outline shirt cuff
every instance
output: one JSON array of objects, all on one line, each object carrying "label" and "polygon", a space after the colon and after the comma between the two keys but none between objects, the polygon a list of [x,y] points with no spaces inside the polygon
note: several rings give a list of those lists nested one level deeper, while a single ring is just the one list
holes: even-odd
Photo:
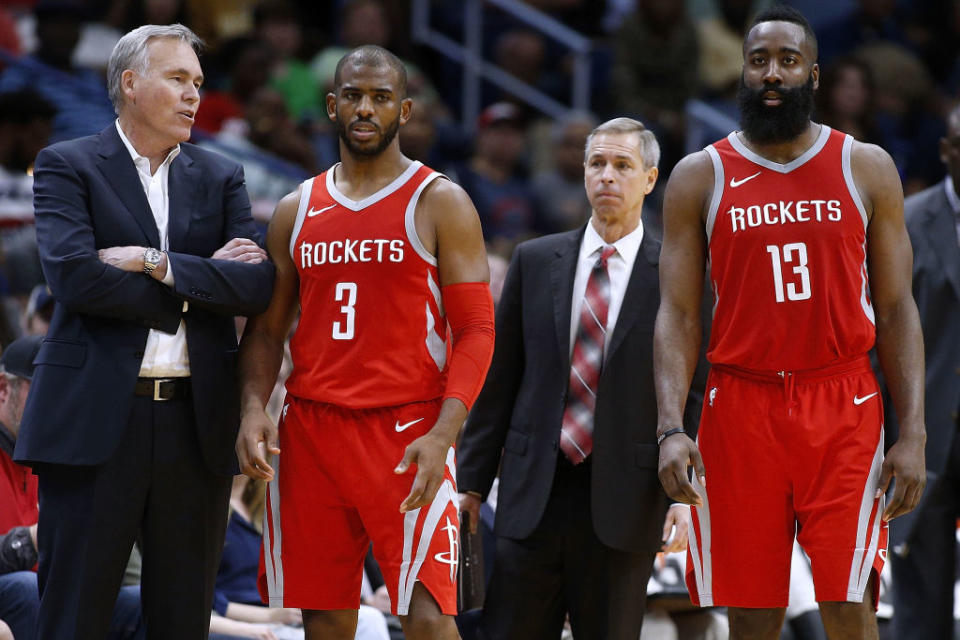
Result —
[{"label": "shirt cuff", "polygon": [[172,264],[168,254],[166,254],[167,260],[167,266],[165,275],[162,279],[161,282],[169,287],[173,287],[175,282],[173,273]]}]

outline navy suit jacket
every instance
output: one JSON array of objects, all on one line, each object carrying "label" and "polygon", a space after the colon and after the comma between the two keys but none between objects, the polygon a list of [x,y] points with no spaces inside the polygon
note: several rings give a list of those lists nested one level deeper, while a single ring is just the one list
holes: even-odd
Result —
[{"label": "navy suit jacket", "polygon": [[[540,521],[551,493],[558,459],[559,439],[570,373],[570,321],[575,270],[584,228],[524,242],[515,250],[497,310],[495,354],[482,391],[469,416],[458,452],[458,489],[487,495],[499,468],[500,480],[495,521],[496,534],[521,540],[532,534]],[[625,551],[655,552],[661,547],[661,531],[669,501],[658,480],[657,411],[653,372],[653,330],[660,299],[658,266],[660,243],[645,232],[636,258],[599,379],[595,412],[591,476],[592,516],[595,533],[604,545]],[[684,423],[689,433],[695,434],[702,400],[702,382],[697,381],[692,388]]]},{"label": "navy suit jacket", "polygon": [[100,134],[56,144],[42,150],[36,160],[34,178],[36,227],[42,267],[56,302],[50,328],[35,360],[36,368],[15,452],[17,462],[92,465],[104,462],[118,446],[130,415],[133,393],[150,328],[175,334],[182,317],[185,321],[198,440],[208,467],[216,473],[232,473],[236,468],[234,445],[239,422],[239,393],[236,376],[237,342],[233,315],[253,315],[265,310],[271,297],[274,271],[271,262],[252,265],[209,258],[217,249],[234,237],[257,238],[240,164],[189,144],[181,144],[181,151],[169,168],[169,259],[176,285],[171,288],[144,274],[123,271],[99,261],[98,249],[131,245],[159,247],[158,231],[135,166],[113,123]]}]

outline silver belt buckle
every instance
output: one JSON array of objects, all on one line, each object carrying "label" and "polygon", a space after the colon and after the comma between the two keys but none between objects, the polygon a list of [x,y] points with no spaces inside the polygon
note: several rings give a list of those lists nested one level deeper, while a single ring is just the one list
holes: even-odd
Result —
[{"label": "silver belt buckle", "polygon": [[169,399],[160,397],[160,387],[161,383],[167,381],[166,379],[158,378],[153,380],[154,386],[153,401],[165,401]]}]

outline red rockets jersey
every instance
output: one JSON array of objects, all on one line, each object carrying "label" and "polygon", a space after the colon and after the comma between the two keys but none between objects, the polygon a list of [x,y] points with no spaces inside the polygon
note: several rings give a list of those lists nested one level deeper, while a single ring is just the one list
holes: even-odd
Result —
[{"label": "red rockets jersey", "polygon": [[875,342],[874,312],[869,298],[866,259],[866,213],[853,179],[851,168],[852,137],[823,125],[820,135],[811,148],[787,165],[770,161],[749,150],[734,133],[706,148],[714,168],[714,189],[706,222],[711,283],[714,295],[714,316],[707,356],[711,363],[732,365],[759,371],[791,371],[817,368],[865,354]]},{"label": "red rockets jersey", "polygon": [[294,396],[354,409],[394,406],[441,397],[445,387],[447,352],[447,324],[442,307],[436,258],[427,252],[415,231],[414,212],[420,195],[430,182],[442,175],[415,161],[389,185],[358,202],[347,198],[334,185],[334,167],[303,184],[297,217],[291,236],[290,251],[298,272],[301,315],[291,346],[293,370],[285,386]]}]

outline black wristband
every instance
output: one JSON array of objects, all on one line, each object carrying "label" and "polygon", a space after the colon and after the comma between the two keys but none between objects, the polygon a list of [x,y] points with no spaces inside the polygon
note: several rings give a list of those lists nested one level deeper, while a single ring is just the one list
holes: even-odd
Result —
[{"label": "black wristband", "polygon": [[667,430],[661,434],[657,437],[657,445],[659,446],[662,442],[662,441],[671,436],[680,433],[685,433],[684,428],[682,427],[676,427]]}]

